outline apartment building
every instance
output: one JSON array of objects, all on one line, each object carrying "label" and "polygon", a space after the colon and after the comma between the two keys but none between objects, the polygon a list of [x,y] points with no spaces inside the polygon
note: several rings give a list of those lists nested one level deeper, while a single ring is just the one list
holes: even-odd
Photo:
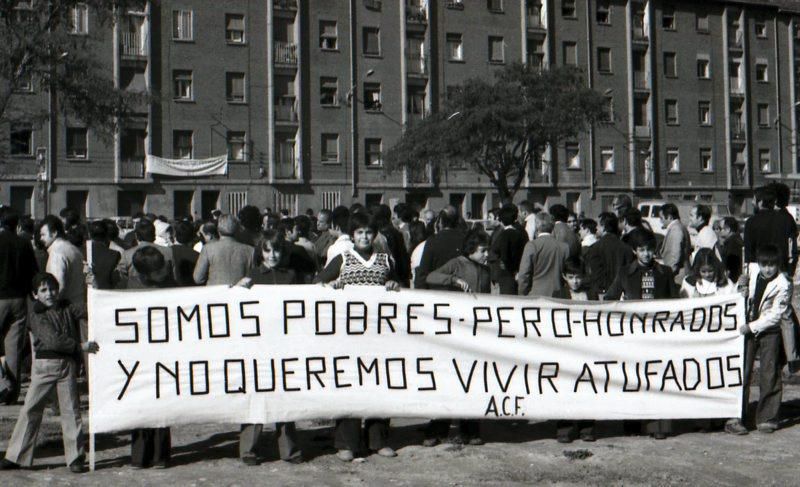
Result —
[{"label": "apartment building", "polygon": [[[608,99],[608,121],[596,125],[583,136],[551,148],[543,160],[534,164],[517,198],[548,204],[559,202],[590,215],[607,208],[616,192],[629,192],[641,197],[728,203],[733,211],[745,210],[753,189],[769,179],[800,173],[797,146],[800,58],[800,4],[791,1],[541,0],[337,0],[333,1],[281,0],[202,2],[195,0],[150,0],[130,12],[121,12],[114,27],[96,25],[88,9],[77,12],[80,28],[120,87],[154,93],[153,102],[142,106],[109,141],[66,117],[39,128],[26,123],[0,126],[0,201],[36,215],[70,206],[89,216],[130,215],[141,209],[173,217],[206,215],[216,208],[234,212],[246,204],[295,212],[343,204],[405,201],[435,208],[450,203],[460,206],[466,217],[481,218],[500,201],[487,180],[468,167],[386,174],[380,154],[398,140],[404,128],[443,106],[449,88],[471,77],[490,78],[507,63],[522,62],[543,68],[568,64],[583,67],[589,84]],[[175,160],[187,171],[170,176],[146,172],[147,157]],[[202,176],[192,173],[193,164],[212,158],[226,158],[227,173]],[[46,107],[48,94],[33,85],[19,96]]]}]

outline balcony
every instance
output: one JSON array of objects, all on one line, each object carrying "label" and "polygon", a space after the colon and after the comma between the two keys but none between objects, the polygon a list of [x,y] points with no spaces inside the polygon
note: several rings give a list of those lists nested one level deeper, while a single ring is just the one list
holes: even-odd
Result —
[{"label": "balcony", "polygon": [[634,17],[634,24],[632,30],[632,36],[634,41],[643,42],[647,42],[649,39],[649,31],[645,23],[643,15],[639,15]]},{"label": "balcony", "polygon": [[728,40],[729,48],[734,49],[741,50],[743,47],[743,31],[740,29],[730,29],[728,33]]},{"label": "balcony", "polygon": [[447,0],[446,3],[446,8],[451,9],[459,10],[463,10],[464,8],[464,4],[463,0]]},{"label": "balcony", "polygon": [[142,34],[131,32],[122,32],[120,36],[120,54],[122,57],[133,58],[142,58],[147,56],[146,47]]},{"label": "balcony", "polygon": [[273,0],[273,4],[274,8],[280,10],[293,11],[297,11],[297,0]]},{"label": "balcony", "polygon": [[280,64],[285,65],[296,66],[298,61],[297,54],[297,45],[293,43],[274,41],[274,60],[275,64]]},{"label": "balcony", "polygon": [[425,167],[413,169],[408,167],[404,171],[404,187],[408,188],[411,187],[433,187],[433,171],[431,165],[426,165]]},{"label": "balcony", "polygon": [[275,164],[275,169],[274,178],[281,180],[297,180],[298,174],[296,161],[293,159],[282,158],[284,159],[276,159]]},{"label": "balcony", "polygon": [[527,64],[536,72],[540,72],[544,69],[545,65],[544,58],[544,53],[536,52],[529,52],[527,56]]},{"label": "balcony", "polygon": [[427,62],[426,58],[418,53],[406,53],[406,64],[407,74],[413,76],[419,76],[423,77],[428,75]]},{"label": "balcony", "polygon": [[427,24],[427,14],[426,10],[424,6],[406,4],[406,18],[407,22],[411,23],[422,24]]},{"label": "balcony", "polygon": [[296,99],[292,96],[281,96],[276,99],[274,107],[275,119],[278,122],[293,123],[297,123],[298,119]]},{"label": "balcony", "polygon": [[531,164],[528,173],[528,184],[532,186],[547,186],[551,185],[551,162],[547,160],[542,159]]},{"label": "balcony", "polygon": [[732,166],[732,185],[738,187],[748,187],[748,180],[747,167],[745,163],[736,161]]},{"label": "balcony", "polygon": [[528,20],[527,27],[528,29],[537,31],[546,30],[547,28],[546,24],[543,18],[541,13],[534,14],[528,14],[527,19]]},{"label": "balcony", "polygon": [[651,138],[651,128],[649,120],[645,125],[634,125],[634,137],[638,138],[649,139]]},{"label": "balcony", "polygon": [[120,169],[120,177],[123,179],[144,179],[144,159],[140,159],[125,159],[121,160]]},{"label": "balcony", "polygon": [[650,90],[650,78],[649,73],[642,71],[634,71],[633,76],[634,85],[634,89],[641,90]]},{"label": "balcony", "polygon": [[731,127],[731,141],[736,142],[744,143],[746,140],[746,134],[745,129],[743,124],[734,122]]},{"label": "balcony", "polygon": [[743,84],[740,78],[730,78],[730,94],[733,96],[744,96],[744,89]]},{"label": "balcony", "polygon": [[645,159],[640,159],[637,163],[635,178],[635,184],[637,188],[651,188],[655,187],[655,172],[652,161],[649,157]]}]

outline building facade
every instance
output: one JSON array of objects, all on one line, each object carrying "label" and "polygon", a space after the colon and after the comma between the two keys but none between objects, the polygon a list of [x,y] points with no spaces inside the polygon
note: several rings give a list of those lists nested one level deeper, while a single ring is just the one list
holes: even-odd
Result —
[{"label": "building facade", "polygon": [[[753,188],[772,178],[798,173],[798,96],[800,57],[800,4],[788,1],[582,0],[276,0],[209,2],[186,0],[150,0],[131,12],[122,12],[114,26],[98,26],[89,10],[78,12],[80,31],[120,87],[154,95],[109,141],[61,115],[43,126],[3,123],[0,145],[0,201],[37,216],[69,206],[89,217],[128,216],[142,210],[172,217],[208,215],[213,208],[234,212],[246,204],[298,212],[343,204],[405,201],[434,208],[450,203],[460,206],[465,216],[480,218],[501,202],[486,179],[468,168],[386,174],[380,154],[398,140],[404,128],[440,108],[450,88],[472,77],[491,78],[496,70],[515,61],[542,67],[575,64],[585,71],[588,84],[608,99],[608,121],[594,126],[583,136],[550,149],[543,161],[535,163],[516,197],[546,204],[560,202],[591,215],[609,207],[613,195],[623,191],[647,199],[696,200],[729,205],[733,212],[745,211]],[[226,155],[229,169],[225,176],[175,177],[145,173],[146,155],[191,161]],[[26,103],[47,105],[50,96],[39,86],[18,95]]]}]

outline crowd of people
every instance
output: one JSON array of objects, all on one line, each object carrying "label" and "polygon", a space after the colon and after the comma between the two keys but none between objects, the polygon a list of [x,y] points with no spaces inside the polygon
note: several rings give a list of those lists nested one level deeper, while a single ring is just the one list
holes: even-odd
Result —
[{"label": "crowd of people", "polygon": [[[714,218],[709,207],[698,203],[684,216],[673,202],[659,207],[662,229],[651,229],[626,193],[614,198],[613,210],[601,213],[594,219],[577,215],[559,203],[544,209],[527,201],[492,209],[490,221],[470,225],[453,206],[421,212],[407,204],[341,207],[293,216],[247,205],[235,215],[215,211],[207,221],[173,220],[147,213],[134,216],[134,230],[123,236],[114,220],[82,221],[72,208],[36,221],[0,206],[0,323],[4,350],[0,377],[0,399],[10,405],[18,400],[23,374],[30,356],[30,385],[0,469],[30,467],[44,408],[57,394],[67,464],[74,473],[84,470],[84,451],[79,400],[79,377],[87,368],[86,354],[96,352],[103,345],[87,341],[86,314],[87,285],[100,289],[151,289],[211,285],[283,285],[319,283],[339,288],[349,285],[372,285],[396,291],[407,288],[554,298],[585,301],[688,298],[743,293],[747,299],[747,324],[740,328],[746,342],[744,382],[750,384],[755,358],[759,360],[758,384],[760,397],[753,416],[747,409],[750,388],[745,387],[743,415],[717,426],[732,434],[747,434],[753,422],[759,432],[771,433],[779,427],[783,366],[797,364],[796,319],[791,305],[793,277],[797,262],[797,224],[787,211],[789,188],[774,182],[755,191],[756,210],[741,229],[736,217]],[[342,462],[367,452],[391,458],[398,454],[391,448],[389,418],[337,419],[333,443]],[[137,467],[167,467],[170,459],[170,428],[133,430],[131,463]],[[456,433],[450,438],[451,420],[433,420],[426,426],[424,446],[433,446],[445,440],[475,445],[483,444],[479,420],[456,420]],[[275,425],[280,458],[293,464],[304,461],[293,422]],[[239,454],[244,465],[258,465],[257,447],[264,425],[250,423],[241,427]],[[596,439],[593,422],[558,422],[557,439],[561,442]],[[664,439],[674,430],[669,420],[626,424],[626,432]]]}]

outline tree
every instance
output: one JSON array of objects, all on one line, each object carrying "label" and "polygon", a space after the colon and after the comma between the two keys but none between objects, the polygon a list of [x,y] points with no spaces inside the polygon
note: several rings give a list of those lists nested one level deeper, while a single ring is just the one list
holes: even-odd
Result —
[{"label": "tree", "polygon": [[414,171],[424,170],[429,163],[436,169],[468,165],[487,177],[503,199],[511,199],[521,186],[533,161],[539,161],[548,146],[556,147],[560,141],[575,137],[605,114],[605,98],[587,87],[580,70],[573,67],[562,67],[540,72],[529,66],[513,64],[498,72],[493,82],[472,78],[450,92],[442,110],[407,128],[400,140],[385,154],[385,165],[388,171],[403,169]]},{"label": "tree", "polygon": [[[119,121],[149,99],[149,95],[121,90],[114,85],[112,66],[103,64],[98,55],[98,48],[108,49],[107,32],[94,27],[109,25],[114,22],[119,12],[126,12],[129,7],[138,7],[140,3],[132,0],[0,0],[0,123],[18,120],[39,124],[50,117],[50,107],[33,104],[16,94],[31,83],[46,92],[52,90],[57,95],[59,111],[76,118],[102,135],[111,135],[116,129]],[[74,19],[81,19],[81,9],[88,9],[88,16],[94,21],[87,35],[75,35]]]}]

